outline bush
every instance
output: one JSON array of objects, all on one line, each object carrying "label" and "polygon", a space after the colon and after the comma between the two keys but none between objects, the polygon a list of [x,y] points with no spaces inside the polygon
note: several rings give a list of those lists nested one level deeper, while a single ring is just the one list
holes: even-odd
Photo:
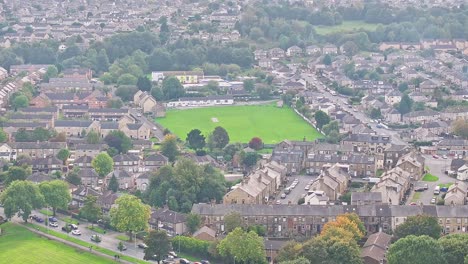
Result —
[{"label": "bush", "polygon": [[183,236],[177,236],[172,239],[172,243],[173,247],[179,247],[180,244],[180,250],[185,253],[202,257],[206,257],[210,255],[209,254],[208,250],[210,246],[211,243],[206,241],[200,240],[195,238]]}]

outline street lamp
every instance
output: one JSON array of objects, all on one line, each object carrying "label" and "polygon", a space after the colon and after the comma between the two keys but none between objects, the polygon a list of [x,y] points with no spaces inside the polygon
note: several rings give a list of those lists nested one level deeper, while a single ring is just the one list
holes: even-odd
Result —
[{"label": "street lamp", "polygon": [[272,256],[272,244],[270,244],[270,263],[273,263]]},{"label": "street lamp", "polygon": [[236,263],[236,256],[234,256],[234,264]]}]

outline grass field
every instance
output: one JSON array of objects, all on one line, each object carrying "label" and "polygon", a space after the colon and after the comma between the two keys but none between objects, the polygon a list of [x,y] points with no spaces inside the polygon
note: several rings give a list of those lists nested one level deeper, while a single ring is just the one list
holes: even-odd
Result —
[{"label": "grass field", "polygon": [[0,263],[22,263],[49,263],[47,264],[60,263],[114,263],[112,260],[101,257],[61,244],[61,243],[43,238],[33,233],[21,226],[16,225],[9,223],[7,223],[1,226],[4,233],[0,238]]},{"label": "grass field", "polygon": [[428,182],[435,182],[439,180],[440,179],[436,176],[429,173],[426,173],[423,178],[422,180]]},{"label": "grass field", "polygon": [[342,21],[344,22],[340,25],[330,26],[318,26],[314,27],[318,35],[326,35],[341,32],[351,32],[356,31],[360,29],[368,30],[372,31],[376,29],[379,25],[380,24],[374,24],[366,23],[362,21]]},{"label": "grass field", "polygon": [[230,138],[230,142],[235,142],[248,143],[252,137],[259,137],[267,144],[275,144],[280,142],[285,139],[296,140],[301,140],[305,137],[309,141],[320,137],[321,134],[295,114],[293,110],[289,108],[278,108],[272,105],[257,105],[253,106],[238,106],[212,107],[178,110],[168,110],[165,118],[158,118],[157,121],[181,138],[185,140],[187,133],[194,129],[200,129],[205,136],[212,132],[216,126],[223,126],[228,132]]}]

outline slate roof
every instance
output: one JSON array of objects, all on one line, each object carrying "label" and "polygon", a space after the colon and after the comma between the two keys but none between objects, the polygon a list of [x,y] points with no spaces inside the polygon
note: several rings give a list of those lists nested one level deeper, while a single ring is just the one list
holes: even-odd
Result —
[{"label": "slate roof", "polygon": [[87,128],[94,122],[92,121],[71,120],[58,120],[56,121],[55,122],[55,127],[78,127]]},{"label": "slate roof", "polygon": [[16,143],[11,143],[11,147],[15,149],[59,149],[66,148],[66,144],[62,142],[38,142],[40,143],[34,142],[14,142]]},{"label": "slate roof", "polygon": [[178,223],[182,223],[186,222],[186,215],[184,214],[173,211],[166,208],[161,208],[156,210],[152,211],[151,215],[150,222],[154,222],[157,223],[158,221],[175,224]]},{"label": "slate roof", "polygon": [[168,158],[161,154],[155,154],[148,156],[143,160],[148,161],[159,161],[168,162]]},{"label": "slate roof", "polygon": [[102,122],[100,123],[101,129],[115,130],[118,130],[119,128],[119,124],[116,122]]}]

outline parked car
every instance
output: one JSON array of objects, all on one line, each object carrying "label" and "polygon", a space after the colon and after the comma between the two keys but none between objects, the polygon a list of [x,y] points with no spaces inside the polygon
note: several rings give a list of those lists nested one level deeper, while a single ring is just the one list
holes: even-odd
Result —
[{"label": "parked car", "polygon": [[58,223],[56,222],[49,222],[49,226],[54,227],[58,227]]},{"label": "parked car", "polygon": [[201,260],[201,263],[204,264],[209,264],[211,263],[207,260]]},{"label": "parked car", "polygon": [[145,243],[141,243],[137,245],[139,246],[138,247],[142,249],[146,249],[148,247]]},{"label": "parked car", "polygon": [[310,185],[306,185],[305,188],[305,190],[309,190],[310,189]]},{"label": "parked car", "polygon": [[102,240],[101,236],[94,234],[96,235],[92,235],[91,237],[91,241],[97,242],[98,243],[102,241]]},{"label": "parked car", "polygon": [[36,217],[34,220],[39,223],[43,223],[44,221],[45,220],[40,217]]},{"label": "parked car", "polygon": [[50,217],[48,218],[49,222],[57,222],[58,220],[58,219],[54,217]]},{"label": "parked car", "polygon": [[177,258],[178,255],[173,251],[169,251],[171,252],[168,252],[168,255],[173,257],[176,258]]},{"label": "parked car", "polygon": [[68,227],[73,230],[77,230],[78,228],[78,226],[74,224],[68,224]]},{"label": "parked car", "polygon": [[286,198],[286,194],[284,193],[282,193],[280,197],[282,198],[280,199],[285,199]]},{"label": "parked car", "polygon": [[433,204],[435,204],[437,199],[435,198],[437,197],[434,197],[432,198],[430,203]]},{"label": "parked car", "polygon": [[431,156],[435,159],[436,159],[440,158],[436,155]]},{"label": "parked car", "polygon": [[77,229],[75,231],[74,229],[71,233],[73,234],[71,235],[80,236],[81,235],[81,231]]},{"label": "parked car", "polygon": [[447,156],[445,155],[441,156],[444,158],[442,159],[447,159]]},{"label": "parked car", "polygon": [[182,264],[190,264],[190,261],[186,259],[182,258],[179,260],[179,263]]},{"label": "parked car", "polygon": [[277,205],[280,205],[281,203],[280,199],[279,201],[278,199],[276,202]]},{"label": "parked car", "polygon": [[62,231],[67,232],[67,233],[71,231],[71,228],[67,226],[65,226],[61,228]]}]

